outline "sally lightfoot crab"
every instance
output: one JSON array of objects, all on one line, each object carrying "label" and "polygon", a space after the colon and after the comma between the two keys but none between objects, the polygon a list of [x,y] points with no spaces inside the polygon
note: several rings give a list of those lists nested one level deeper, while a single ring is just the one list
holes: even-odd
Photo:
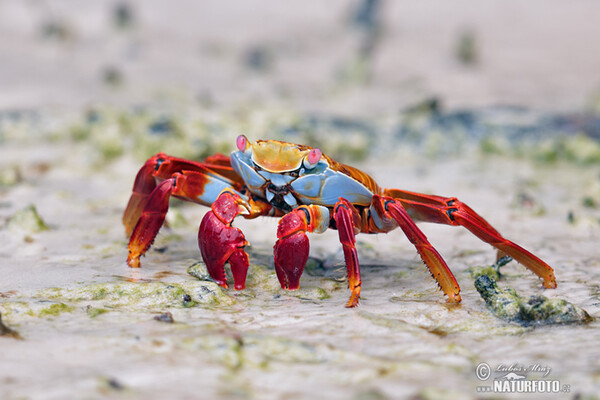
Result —
[{"label": "sally lightfoot crab", "polygon": [[423,221],[464,227],[482,240],[497,248],[499,255],[509,255],[542,278],[544,288],[556,288],[556,281],[552,268],[525,249],[501,236],[489,223],[458,199],[382,188],[367,174],[353,167],[336,162],[316,148],[272,140],[261,140],[251,143],[242,135],[237,138],[237,149],[230,156],[216,155],[199,162],[176,158],[160,153],[150,158],[142,167],[136,177],[132,194],[122,219],[129,239],[127,264],[131,267],[140,267],[140,257],[148,250],[164,221],[171,196],[212,207],[200,224],[198,239],[202,257],[212,278],[223,287],[228,287],[224,264],[230,263],[235,289],[244,289],[249,263],[244,247],[248,244],[242,231],[231,224],[238,215],[249,219],[261,216],[279,217],[277,239],[274,249],[274,265],[282,289],[296,290],[309,255],[309,243],[306,232],[321,233],[329,228],[337,229],[344,253],[351,295],[346,307],[358,306],[362,282],[354,236],[359,233],[387,233],[399,226],[414,246],[444,294],[453,302],[461,302],[459,285],[445,262],[414,221]]}]

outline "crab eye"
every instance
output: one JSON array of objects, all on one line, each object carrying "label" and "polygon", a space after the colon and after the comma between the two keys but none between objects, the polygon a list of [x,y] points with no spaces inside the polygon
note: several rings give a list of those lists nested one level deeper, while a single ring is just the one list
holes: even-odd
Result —
[{"label": "crab eye", "polygon": [[318,149],[312,149],[309,153],[305,158],[303,162],[303,164],[306,169],[310,169],[314,168],[321,158],[322,154],[321,150],[317,148]]},{"label": "crab eye", "polygon": [[239,151],[244,152],[246,151],[249,146],[247,138],[243,135],[239,135],[236,140],[236,144]]}]

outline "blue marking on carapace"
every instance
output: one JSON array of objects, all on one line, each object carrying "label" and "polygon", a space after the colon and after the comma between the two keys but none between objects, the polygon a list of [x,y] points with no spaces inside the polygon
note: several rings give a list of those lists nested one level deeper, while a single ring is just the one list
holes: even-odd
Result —
[{"label": "blue marking on carapace", "polygon": [[239,151],[233,151],[230,158],[232,167],[234,170],[244,181],[249,190],[256,195],[264,198],[264,191],[263,186],[265,185],[266,181],[253,167],[252,161],[248,155]]},{"label": "blue marking on carapace", "polygon": [[371,204],[373,193],[362,184],[354,179],[342,173],[327,168],[322,173],[304,175],[292,182],[291,186],[295,193],[297,198],[304,204],[316,204],[326,206],[334,206],[338,201],[341,196],[354,204],[361,205],[367,205]]},{"label": "blue marking on carapace", "polygon": [[231,184],[229,182],[218,179],[218,178],[207,175],[208,180],[204,187],[203,193],[197,197],[198,201],[203,204],[209,206],[216,201],[217,197],[223,190],[227,188],[231,188]]},{"label": "blue marking on carapace", "polygon": [[[289,185],[300,204],[312,204],[333,207],[341,196],[354,204],[368,206],[371,202],[373,193],[361,183],[345,174],[330,169],[326,161],[322,160],[312,169],[303,169],[303,174],[297,178],[284,174],[273,173],[263,170],[257,172],[249,152],[233,151],[231,155],[231,164],[234,170],[244,181],[246,185],[251,192],[268,200],[267,196],[272,196],[265,193],[265,184],[269,182],[278,187]],[[289,204],[294,208],[294,204]]]}]

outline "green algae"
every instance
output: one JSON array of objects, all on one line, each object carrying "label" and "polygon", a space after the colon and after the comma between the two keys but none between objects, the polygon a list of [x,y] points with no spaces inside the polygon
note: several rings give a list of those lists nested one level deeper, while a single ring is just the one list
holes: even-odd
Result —
[{"label": "green algae", "polygon": [[486,156],[493,155],[518,157],[525,159],[532,160],[541,165],[556,164],[560,162],[566,162],[571,164],[583,166],[596,165],[600,164],[600,143],[596,140],[584,134],[568,135],[564,134],[559,136],[543,140],[533,141],[523,141],[514,143],[501,136],[495,135],[484,136],[479,142],[479,150],[482,155]]},{"label": "green algae", "polygon": [[23,301],[6,301],[0,303],[0,312],[8,316],[36,316],[36,312],[34,310],[31,303]]},{"label": "green algae", "polygon": [[25,208],[17,212],[7,220],[7,229],[23,231],[31,233],[38,233],[49,229],[48,225],[44,221],[38,213],[36,208],[34,205],[30,205]]},{"label": "green algae", "polygon": [[215,305],[229,306],[235,303],[235,299],[229,295],[219,286],[215,283],[211,282],[205,282],[187,281],[180,284],[181,289],[185,291],[191,299],[187,302],[182,303],[184,307],[190,307],[197,304],[207,306],[217,306]]},{"label": "green algae", "polygon": [[500,279],[499,269],[494,265],[482,267],[473,267],[469,269],[469,271],[473,279],[476,279],[482,276],[485,276],[495,281]]},{"label": "green algae", "polygon": [[590,196],[585,196],[582,200],[581,202],[583,207],[588,208],[594,209],[598,208],[599,205],[597,200]]},{"label": "green algae", "polygon": [[600,163],[600,143],[597,141],[583,134],[568,136],[562,136],[557,138],[545,140],[535,144],[524,145],[518,152],[542,164],[552,164],[561,161],[566,161],[578,165],[586,166],[591,165],[596,165]]},{"label": "green algae", "polygon": [[[181,284],[174,284],[159,282],[120,282],[118,283],[107,283],[90,285],[71,288],[54,288],[42,290],[36,293],[35,297],[70,302],[100,302],[102,306],[96,308],[100,310],[106,308],[117,309],[122,308],[132,310],[154,310],[166,307],[191,307],[197,304],[204,305],[233,304],[233,299],[224,293],[216,284],[209,282],[185,282]],[[103,311],[92,311],[94,317]]]},{"label": "green algae", "polygon": [[326,270],[324,266],[324,263],[320,260],[315,258],[309,257],[305,266],[305,268],[304,272],[312,276],[324,276],[326,272]]},{"label": "green algae", "polygon": [[94,318],[98,316],[108,312],[110,310],[104,309],[106,308],[88,307],[86,310],[87,313],[90,318]]},{"label": "green algae", "polygon": [[316,345],[287,338],[258,335],[240,335],[231,333],[226,335],[215,335],[211,334],[204,336],[183,339],[179,344],[189,350],[199,350],[209,353],[213,359],[231,369],[236,370],[245,367],[268,369],[272,363],[302,364],[319,364],[334,360],[341,356],[338,351],[326,345]]},{"label": "green algae", "polygon": [[190,266],[187,271],[189,275],[190,275],[196,278],[201,281],[205,281],[214,282],[214,281],[208,272],[208,271],[205,264],[201,262],[197,262]]},{"label": "green algae", "polygon": [[223,292],[219,286],[211,282],[202,282],[193,281],[174,284],[159,282],[127,282],[96,284],[69,288],[51,288],[38,291],[32,294],[33,300],[25,301],[6,301],[0,302],[0,313],[16,318],[31,317],[55,317],[65,313],[76,311],[79,303],[84,303],[84,307],[81,307],[90,318],[95,318],[110,311],[145,312],[163,312],[165,308],[185,308],[197,306],[211,307],[222,305],[229,306],[235,303],[235,299]]},{"label": "green algae", "polygon": [[[316,302],[324,300],[331,298],[329,291],[325,288],[317,286],[318,287],[301,287],[294,291],[286,291],[285,295],[297,298],[304,301],[309,301]],[[328,289],[333,290],[329,286]]]},{"label": "green algae", "polygon": [[540,295],[531,296],[527,299],[519,296],[515,290],[511,288],[502,289],[497,286],[496,281],[487,274],[482,273],[475,280],[475,287],[482,297],[493,314],[499,318],[509,322],[517,323],[523,326],[536,325],[543,325],[587,323],[593,319],[585,310],[563,299],[550,299]]},{"label": "green algae", "polygon": [[[285,296],[290,297],[294,297],[304,301],[321,301],[331,298],[330,292],[338,289],[339,284],[331,279],[319,279],[318,286],[301,285],[299,289],[291,291],[281,289],[281,286],[274,270],[258,265],[254,264],[249,267],[245,290],[240,293],[236,293],[236,297],[243,296],[241,297],[255,298],[258,293],[270,293],[274,294],[280,292]],[[188,268],[188,273],[201,281],[214,282],[212,278],[209,274],[204,263],[198,262]],[[233,281],[229,269],[227,271],[229,281]]]},{"label": "green algae", "polygon": [[324,300],[330,298],[331,296],[325,289],[321,288],[316,288],[316,293],[319,300]]},{"label": "green algae", "polygon": [[481,276],[486,276],[495,281],[499,280],[501,278],[500,269],[501,268],[513,260],[513,258],[509,256],[503,256],[498,259],[494,264],[488,266],[478,267],[472,267],[468,269],[469,273],[470,273],[472,278],[475,279],[479,278]]},{"label": "green algae", "polygon": [[42,317],[51,316],[57,316],[61,314],[62,313],[68,312],[72,312],[75,308],[71,306],[63,303],[57,303],[44,308],[39,311],[38,316]]},{"label": "green algae", "polygon": [[[277,290],[280,286],[274,270],[268,270],[262,266],[255,264],[249,266],[246,282],[246,288],[250,290],[255,289],[259,289],[264,291],[273,292]],[[213,278],[209,274],[205,264],[203,262],[199,262],[192,265],[188,268],[188,273],[199,280],[209,282],[214,282]],[[232,282],[233,280],[229,269],[226,269],[227,276],[229,281]]]}]

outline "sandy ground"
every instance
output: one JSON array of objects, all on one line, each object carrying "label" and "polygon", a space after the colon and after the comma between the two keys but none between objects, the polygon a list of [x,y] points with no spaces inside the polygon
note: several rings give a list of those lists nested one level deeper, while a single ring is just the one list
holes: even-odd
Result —
[{"label": "sandy ground", "polygon": [[[548,379],[557,380],[574,395],[598,392],[597,322],[584,326],[523,328],[494,318],[474,288],[467,268],[492,262],[495,252],[464,230],[428,224],[421,226],[452,267],[462,288],[463,302],[459,307],[448,307],[402,232],[359,238],[359,251],[363,268],[363,301],[358,309],[343,308],[349,294],[344,283],[332,279],[343,277],[342,261],[335,231],[312,236],[312,255],[329,263],[326,274],[304,275],[299,293],[288,293],[278,288],[269,257],[275,236],[276,220],[239,221],[252,245],[253,270],[267,281],[251,279],[245,292],[219,291],[226,303],[188,308],[160,300],[117,305],[106,299],[78,298],[65,294],[55,297],[42,289],[58,287],[66,290],[98,284],[117,285],[130,281],[142,285],[157,282],[184,284],[194,280],[185,272],[199,257],[196,242],[196,226],[206,209],[196,206],[179,207],[187,223],[161,233],[156,245],[165,252],[150,251],[139,271],[126,267],[126,245],[120,218],[137,165],[126,157],[93,175],[71,163],[79,159],[60,146],[52,152],[57,158],[41,177],[29,172],[25,183],[2,194],[2,216],[8,216],[33,200],[51,230],[39,233],[7,229],[0,230],[3,278],[0,284],[4,322],[19,332],[23,339],[2,338],[1,395],[6,399],[123,398],[303,398],[315,396],[322,398],[479,398],[474,368],[481,361],[494,367],[504,364],[540,365],[552,369]],[[595,316],[599,315],[598,284],[600,277],[596,247],[600,232],[594,212],[580,207],[580,195],[589,191],[598,171],[565,165],[548,170],[520,160],[476,159],[430,163],[398,159],[394,167],[367,165],[382,184],[422,191],[459,195],[511,238],[535,252],[555,268],[559,284],[556,290],[540,290],[540,282],[518,264],[507,267],[507,279],[501,282],[528,296],[536,293],[569,300]],[[532,198],[547,211],[541,216],[535,209],[513,206],[524,186]],[[2,158],[11,159],[25,150],[16,147],[3,148]],[[176,322],[168,325],[152,318],[169,310]],[[53,314],[42,311],[60,303],[73,307]],[[577,216],[577,224],[567,222],[569,210]],[[107,311],[97,316],[90,311],[90,307]],[[539,374],[529,373],[530,379],[541,379]],[[29,155],[44,153],[40,148]]]},{"label": "sandy ground", "polygon": [[[126,240],[120,220],[140,161],[126,145],[126,154],[98,163],[96,143],[75,142],[68,133],[69,123],[91,105],[106,104],[127,112],[151,103],[170,109],[198,107],[233,119],[256,108],[286,110],[292,115],[318,114],[361,118],[378,123],[396,119],[398,110],[433,96],[452,109],[506,104],[553,111],[598,110],[600,53],[593,50],[593,38],[600,37],[600,3],[590,1],[474,2],[383,2],[376,37],[347,23],[357,2],[252,3],[131,1],[132,18],[120,28],[115,26],[115,2],[29,1],[0,1],[0,106],[4,120],[14,111],[29,111],[29,122],[0,132],[0,178],[13,182],[0,187],[0,310],[5,324],[18,332],[22,340],[0,336],[0,399],[200,398],[287,399],[487,398],[476,388],[492,383],[476,379],[477,364],[538,366],[552,369],[544,379],[560,380],[561,399],[600,394],[599,324],[526,328],[496,319],[476,291],[467,268],[493,263],[495,252],[465,230],[429,224],[421,226],[453,270],[462,289],[462,305],[448,306],[402,232],[358,237],[363,279],[363,301],[358,309],[344,309],[347,297],[336,231],[311,236],[311,254],[327,267],[303,276],[299,292],[279,290],[270,259],[277,220],[237,221],[251,243],[252,272],[246,291],[223,290],[187,275],[187,268],[198,261],[197,226],[206,208],[176,204],[171,230],[164,229],[138,271],[126,267]],[[504,284],[527,296],[537,294],[569,300],[597,318],[600,314],[600,262],[598,256],[600,182],[598,164],[536,163],[526,157],[486,156],[476,151],[440,158],[427,157],[391,141],[386,150],[357,163],[385,186],[459,197],[483,215],[504,234],[554,266],[559,286],[554,290],[541,290],[540,281],[516,262],[507,266]],[[10,227],[9,218],[31,203],[51,229],[41,232]],[[475,61],[461,60],[456,49],[466,36],[475,40]],[[183,286],[199,304],[186,308],[183,298],[168,296]],[[257,112],[248,129],[258,138],[263,115]],[[360,47],[374,39],[368,63],[360,59]],[[173,324],[153,319],[166,311],[173,313]],[[159,287],[160,295],[135,292],[140,287]],[[540,372],[528,371],[529,380],[542,380]],[[548,398],[536,392],[526,398]]]}]

